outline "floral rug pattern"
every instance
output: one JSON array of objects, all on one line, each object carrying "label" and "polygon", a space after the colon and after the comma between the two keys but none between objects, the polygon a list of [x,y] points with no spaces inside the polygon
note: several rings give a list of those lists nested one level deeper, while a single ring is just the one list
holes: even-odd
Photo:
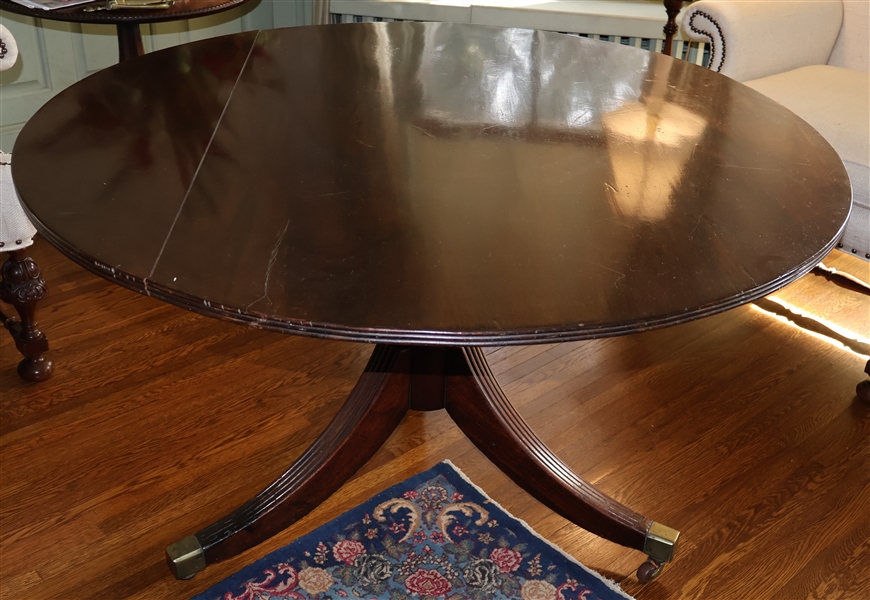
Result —
[{"label": "floral rug pattern", "polygon": [[505,511],[473,485],[448,461],[393,487],[207,590],[191,600],[268,600],[289,599],[336,600],[342,598],[373,600],[396,600],[412,598],[419,600],[464,600],[511,599],[534,600],[631,600],[615,585],[576,562]]}]

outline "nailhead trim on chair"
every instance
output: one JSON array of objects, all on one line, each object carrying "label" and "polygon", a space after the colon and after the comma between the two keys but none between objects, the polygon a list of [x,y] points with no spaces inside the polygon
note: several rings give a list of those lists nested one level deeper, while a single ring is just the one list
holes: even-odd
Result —
[{"label": "nailhead trim on chair", "polygon": [[[844,246],[842,243],[837,243],[837,248],[842,250],[845,251]],[[852,247],[851,252],[852,253],[857,255],[859,251],[857,249],[853,248]],[[865,253],[865,258],[870,259],[870,253]]]},{"label": "nailhead trim on chair", "polygon": [[5,58],[5,57],[8,52],[8,50],[5,43],[1,39],[0,41],[0,59]]},{"label": "nailhead trim on chair", "polygon": [[[16,247],[22,245],[24,240],[22,239],[16,239],[13,245],[8,249],[5,248],[6,244],[5,242],[0,242],[0,252],[4,252],[11,251],[15,250]],[[4,160],[0,159],[0,165],[7,166],[11,165],[11,162],[8,160]]]},{"label": "nailhead trim on chair", "polygon": [[[709,14],[702,11],[697,11],[691,15],[688,24],[692,31],[700,35],[704,36],[709,40],[710,48],[710,53],[709,68],[720,73],[724,63],[726,52],[726,42],[720,26]],[[712,35],[706,31],[697,28],[694,24],[695,17],[699,15],[707,19],[716,29],[722,41],[721,58],[717,67],[713,68],[716,52],[716,45]]]}]

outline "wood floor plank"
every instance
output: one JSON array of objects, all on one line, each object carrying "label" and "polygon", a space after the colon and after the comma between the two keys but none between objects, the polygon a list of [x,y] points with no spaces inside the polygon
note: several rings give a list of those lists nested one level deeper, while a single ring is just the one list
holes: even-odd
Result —
[{"label": "wood floor plank", "polygon": [[[444,413],[412,413],[354,479],[306,517],[268,541],[185,582],[173,580],[163,561],[163,547],[215,520],[257,492],[300,455],[332,418],[367,362],[372,346],[287,336],[205,318],[135,294],[90,275],[39,240],[33,252],[50,287],[39,313],[57,369],[52,380],[26,385],[14,374],[18,356],[9,336],[0,336],[0,598],[7,599],[185,599],[393,484],[449,458],[499,503],[585,564],[614,579],[639,599],[718,598],[864,600],[870,596],[870,409],[854,400],[865,359],[748,306],[676,327],[621,338],[485,350],[494,373],[531,427],[569,466],[608,493],[655,519],[683,530],[680,552],[658,580],[641,586],[633,575],[644,556],[589,534],[543,507],[502,474],[468,441]],[[840,288],[820,277],[808,276],[777,293],[778,298],[862,336],[870,335],[870,297]],[[835,251],[826,264],[870,276],[869,264]]]}]

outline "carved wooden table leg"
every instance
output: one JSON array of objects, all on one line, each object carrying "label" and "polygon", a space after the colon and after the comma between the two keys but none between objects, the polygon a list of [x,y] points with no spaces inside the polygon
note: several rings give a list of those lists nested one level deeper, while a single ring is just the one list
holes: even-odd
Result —
[{"label": "carved wooden table leg", "polygon": [[670,562],[676,549],[679,532],[654,522],[628,508],[602,493],[577,475],[547,448],[528,426],[507,398],[492,373],[481,350],[477,348],[464,348],[461,355],[466,365],[453,366],[453,373],[448,378],[446,407],[449,414],[466,435],[484,454],[516,483],[548,507],[581,527],[606,539],[647,553],[651,559],[638,570],[638,578],[646,582],[658,575],[664,563]]},{"label": "carved wooden table leg", "polygon": [[364,372],[345,403],[325,430],[299,459],[278,479],[255,497],[228,515],[193,535],[171,545],[166,550],[167,561],[175,576],[181,579],[191,578],[207,565],[233,556],[267,539],[307,514],[341,487],[383,444],[398,425],[408,409],[408,351],[402,348],[377,345]]},{"label": "carved wooden table leg", "polygon": [[42,355],[49,350],[46,336],[40,331],[36,318],[37,304],[46,294],[46,285],[40,274],[39,268],[23,249],[10,252],[9,257],[0,269],[0,300],[14,306],[21,320],[8,319],[3,323],[11,332],[17,348],[25,358],[19,364],[17,369],[19,376],[28,381],[42,381],[50,378],[53,368],[52,362]]}]

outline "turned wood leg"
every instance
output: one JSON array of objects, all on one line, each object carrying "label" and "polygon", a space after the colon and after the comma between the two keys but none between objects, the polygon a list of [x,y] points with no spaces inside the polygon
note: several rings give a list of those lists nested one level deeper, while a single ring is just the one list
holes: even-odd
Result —
[{"label": "turned wood leg", "polygon": [[4,324],[11,333],[19,352],[25,357],[19,364],[17,369],[19,376],[28,381],[42,381],[49,378],[53,369],[52,362],[42,355],[49,349],[47,339],[38,327],[36,316],[38,301],[42,299],[46,292],[46,285],[35,262],[22,250],[14,250],[0,269],[0,300],[14,306],[21,320],[4,319]]},{"label": "turned wood leg", "polygon": [[650,556],[650,561],[638,571],[639,579],[647,581],[658,574],[663,564],[670,561],[676,548],[678,532],[654,522],[605,495],[577,475],[545,446],[530,428],[508,400],[489,368],[480,348],[463,348],[462,354],[464,365],[455,360],[447,383],[446,410],[469,439],[497,466],[531,495],[556,512],[590,532],[625,546],[643,551]]},{"label": "turned wood leg", "polygon": [[341,487],[373,456],[399,424],[408,408],[408,350],[397,347],[377,345],[364,372],[345,403],[325,430],[296,462],[279,478],[255,497],[228,515],[193,535],[171,545],[166,549],[167,561],[175,576],[181,579],[191,578],[207,565],[233,556],[267,539],[307,514]]},{"label": "turned wood leg", "polygon": [[683,5],[683,0],[663,0],[667,17],[667,21],[663,29],[665,36],[662,52],[667,55],[673,56],[673,39],[679,28],[676,22],[676,19]]},{"label": "turned wood leg", "polygon": [[858,292],[866,295],[870,294],[870,284],[863,280],[847,272],[840,271],[831,267],[827,267],[824,263],[820,263],[813,268],[811,272],[815,275],[822,277],[831,282],[845,289]]},{"label": "turned wood leg", "polygon": [[119,53],[119,62],[123,62],[132,58],[144,55],[144,49],[141,34],[140,24],[135,22],[130,23],[117,23],[116,27]]}]

